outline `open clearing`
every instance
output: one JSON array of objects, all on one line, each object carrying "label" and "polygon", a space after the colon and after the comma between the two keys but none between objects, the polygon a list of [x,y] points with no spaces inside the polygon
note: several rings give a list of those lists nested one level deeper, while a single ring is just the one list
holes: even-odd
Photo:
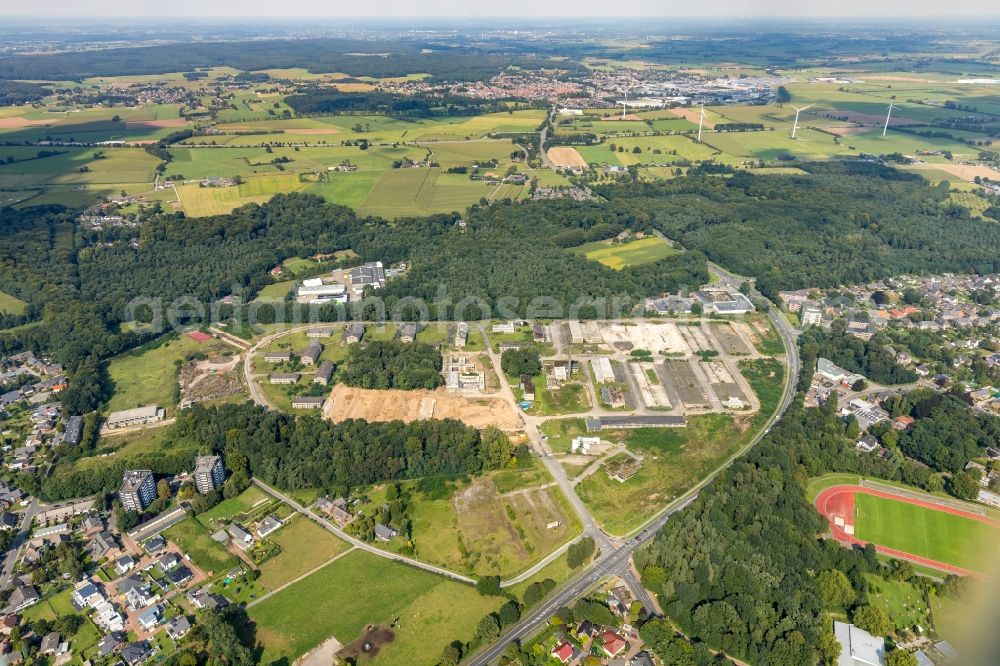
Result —
[{"label": "open clearing", "polygon": [[550,160],[558,167],[577,167],[586,169],[588,164],[576,149],[570,146],[556,146],[548,149],[547,153]]},{"label": "open clearing", "polygon": [[7,313],[15,315],[19,315],[23,314],[27,306],[27,303],[7,293],[0,291],[0,313]]},{"label": "open clearing", "polygon": [[505,401],[493,398],[465,398],[442,389],[413,391],[361,389],[338,384],[333,390],[323,409],[324,416],[335,422],[356,418],[371,421],[382,421],[401,420],[408,422],[432,416],[439,419],[454,418],[478,429],[492,424],[507,431],[520,429],[520,420]]},{"label": "open clearing", "polygon": [[348,544],[299,514],[295,514],[290,518],[290,523],[269,536],[269,540],[278,545],[282,552],[263,563],[260,568],[261,574],[259,580],[260,584],[269,590],[273,590],[319,566],[347,549]]},{"label": "open clearing", "polygon": [[156,404],[162,407],[173,406],[177,381],[177,368],[175,363],[196,352],[206,353],[210,358],[231,354],[232,348],[220,342],[199,342],[186,335],[173,337],[157,347],[145,351],[141,349],[111,359],[108,366],[108,373],[114,387],[114,394],[109,402],[108,411],[115,411],[150,404]]},{"label": "open clearing", "polygon": [[287,658],[292,659],[306,653],[332,636],[346,645],[362,635],[368,625],[391,625],[398,617],[398,624],[392,627],[394,640],[383,646],[375,660],[378,664],[436,664],[446,644],[453,640],[471,640],[478,619],[501,606],[502,598],[481,596],[471,587],[361,551],[354,551],[267,599],[250,609],[250,615],[256,624],[256,637],[264,646],[261,663],[269,665]]},{"label": "open clearing", "polygon": [[615,270],[620,270],[626,267],[650,263],[678,253],[668,242],[656,237],[650,237],[630,241],[625,243],[612,243],[608,241],[595,241],[568,249],[573,253],[582,254],[589,260],[596,261]]}]

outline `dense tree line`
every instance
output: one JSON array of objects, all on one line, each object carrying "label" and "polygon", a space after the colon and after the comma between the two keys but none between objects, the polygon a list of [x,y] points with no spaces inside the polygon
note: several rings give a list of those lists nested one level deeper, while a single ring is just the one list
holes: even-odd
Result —
[{"label": "dense tree line", "polygon": [[171,435],[194,441],[201,447],[223,453],[228,461],[234,456],[246,461],[248,471],[263,480],[289,490],[299,488],[323,488],[344,496],[352,488],[379,482],[439,475],[452,476],[471,474],[511,463],[514,451],[505,435],[488,429],[482,433],[455,420],[429,420],[406,423],[395,421],[382,423],[353,420],[333,424],[314,416],[294,417],[269,411],[249,403],[211,408],[196,406],[180,413]]},{"label": "dense tree line", "polygon": [[499,100],[488,100],[449,96],[441,98],[428,99],[376,91],[363,93],[347,93],[325,88],[311,88],[286,97],[285,102],[299,115],[358,113],[380,113],[400,118],[417,118],[437,116],[476,115],[507,110],[506,104]]},{"label": "dense tree line", "polygon": [[246,71],[270,69],[303,68],[316,73],[343,72],[356,77],[367,76],[379,78],[405,76],[417,72],[428,72],[433,80],[464,81],[485,81],[511,65],[526,69],[557,68],[566,64],[548,59],[483,53],[481,48],[448,47],[438,43],[434,44],[325,38],[305,40],[272,39],[255,42],[255,48],[248,49],[245,42],[204,42],[119,48],[56,54],[11,56],[0,60],[0,79],[46,80],[61,81],[97,77],[168,73],[218,66],[227,66]]},{"label": "dense tree line", "polygon": [[351,386],[369,389],[432,389],[444,383],[440,373],[443,361],[440,351],[433,346],[421,343],[404,343],[397,341],[376,341],[363,345],[352,345],[338,375],[338,381]]},{"label": "dense tree line", "polygon": [[700,176],[658,182],[597,186],[596,191],[612,200],[612,207],[630,208],[687,247],[700,250],[712,259],[739,273],[756,276],[759,289],[773,298],[779,290],[856,283],[906,272],[994,272],[1000,269],[1000,228],[970,217],[966,209],[947,205],[948,185],[929,187],[920,176],[865,162],[802,163],[805,175],[756,176],[742,170],[725,179]]},{"label": "dense tree line", "polygon": [[41,84],[23,81],[0,80],[0,106],[8,106],[25,104],[39,100],[51,93],[51,89]]}]

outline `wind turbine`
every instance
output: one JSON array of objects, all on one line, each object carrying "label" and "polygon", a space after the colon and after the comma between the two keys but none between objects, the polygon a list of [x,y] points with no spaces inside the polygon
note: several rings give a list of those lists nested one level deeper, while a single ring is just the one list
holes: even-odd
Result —
[{"label": "wind turbine", "polygon": [[894,107],[892,103],[890,102],[886,119],[882,135],[883,137],[887,135],[886,134],[891,115],[891,112]]},{"label": "wind turbine", "polygon": [[622,114],[622,120],[625,120],[626,114],[626,109],[627,105],[626,102],[622,102],[623,107]]},{"label": "wind turbine", "polygon": [[703,122],[705,114],[704,105],[702,103],[701,107],[699,123],[698,138],[697,142],[701,144],[702,130]]},{"label": "wind turbine", "polygon": [[810,108],[814,105],[812,104],[806,106],[801,108],[795,107],[796,113],[792,131],[791,138],[794,139],[796,134],[798,121],[800,112]]}]

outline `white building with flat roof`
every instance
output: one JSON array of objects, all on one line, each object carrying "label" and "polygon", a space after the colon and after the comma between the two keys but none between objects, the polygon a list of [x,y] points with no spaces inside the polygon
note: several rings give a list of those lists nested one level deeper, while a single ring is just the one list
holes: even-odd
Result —
[{"label": "white building with flat roof", "polygon": [[834,621],[834,633],[836,638],[841,645],[841,652],[837,662],[839,666],[885,666],[885,638],[877,637],[853,625]]},{"label": "white building with flat roof", "polygon": [[109,414],[106,423],[106,428],[113,429],[143,425],[164,419],[165,414],[165,410],[160,408],[157,405],[151,404],[145,406],[131,409],[113,412]]}]

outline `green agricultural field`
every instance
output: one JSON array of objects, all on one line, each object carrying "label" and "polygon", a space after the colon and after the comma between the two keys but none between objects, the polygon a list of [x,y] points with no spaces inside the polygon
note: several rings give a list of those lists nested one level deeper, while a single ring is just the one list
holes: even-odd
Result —
[{"label": "green agricultural field", "polygon": [[239,194],[241,198],[260,196],[272,196],[276,194],[304,190],[309,184],[302,182],[296,174],[281,174],[279,175],[266,175],[249,178],[238,186]]},{"label": "green agricultural field", "polygon": [[481,596],[471,587],[361,551],[354,551],[249,609],[250,616],[256,625],[256,637],[264,646],[261,664],[272,665],[280,660],[289,662],[333,636],[346,645],[360,637],[367,625],[374,624],[387,626],[398,618],[394,641],[384,647],[374,661],[379,664],[436,665],[444,646],[454,640],[471,640],[480,617],[499,608],[503,598]]},{"label": "green agricultural field", "polygon": [[347,549],[348,544],[321,527],[299,514],[293,514],[288,524],[267,538],[282,549],[279,554],[263,563],[260,568],[261,574],[258,582],[268,590],[273,590],[290,581],[314,569]]},{"label": "green agricultural field", "polygon": [[[625,150],[616,154],[618,160],[622,165],[641,164],[666,164],[675,163],[680,160],[697,161],[711,159],[717,155],[718,151],[710,145],[712,142],[706,133],[703,143],[698,143],[692,138],[677,135],[661,136],[621,137],[606,140],[605,145],[610,156],[610,143]],[[635,153],[637,147],[641,152]]]},{"label": "green agricultural field", "polygon": [[234,209],[247,203],[263,203],[270,199],[270,195],[265,195],[242,198],[238,187],[205,187],[196,184],[192,185],[184,185],[176,188],[185,212],[190,217],[200,217],[227,214]]},{"label": "green agricultural field", "polygon": [[114,393],[106,408],[110,412],[150,404],[166,407],[175,405],[175,388],[177,384],[177,361],[182,361],[190,354],[197,352],[226,352],[230,349],[217,342],[198,342],[185,335],[178,335],[167,340],[159,346],[145,351],[139,350],[110,359],[108,373],[114,388]]},{"label": "green agricultural field", "polygon": [[238,564],[237,558],[212,539],[209,533],[202,524],[193,517],[189,517],[164,531],[163,536],[167,539],[177,544],[183,553],[190,556],[193,563],[209,575],[216,575],[229,570]]},{"label": "green agricultural field", "polygon": [[589,260],[596,261],[612,269],[619,270],[629,266],[638,265],[655,262],[679,252],[668,243],[659,237],[650,237],[635,240],[625,243],[612,243],[608,241],[596,241],[568,249],[568,251],[578,254],[582,254]]},{"label": "green agricultural field", "polygon": [[6,313],[15,315],[19,315],[23,314],[27,306],[27,303],[7,293],[0,291],[0,313]]},{"label": "green agricultural field", "polygon": [[382,175],[383,171],[357,171],[342,173],[330,173],[327,182],[314,183],[307,188],[306,192],[321,196],[328,201],[357,209],[362,205],[369,194]]},{"label": "green agricultural field", "polygon": [[461,212],[480,199],[491,194],[492,188],[480,181],[470,181],[467,175],[442,173],[438,168],[421,169],[391,169],[384,172],[358,210],[363,215],[378,215],[390,218],[452,212]]},{"label": "green agricultural field", "polygon": [[908,553],[975,571],[981,571],[991,563],[984,561],[984,553],[994,552],[1000,541],[1000,533],[997,529],[973,520],[899,501],[877,497],[864,493],[857,493],[855,497],[857,538]]}]

